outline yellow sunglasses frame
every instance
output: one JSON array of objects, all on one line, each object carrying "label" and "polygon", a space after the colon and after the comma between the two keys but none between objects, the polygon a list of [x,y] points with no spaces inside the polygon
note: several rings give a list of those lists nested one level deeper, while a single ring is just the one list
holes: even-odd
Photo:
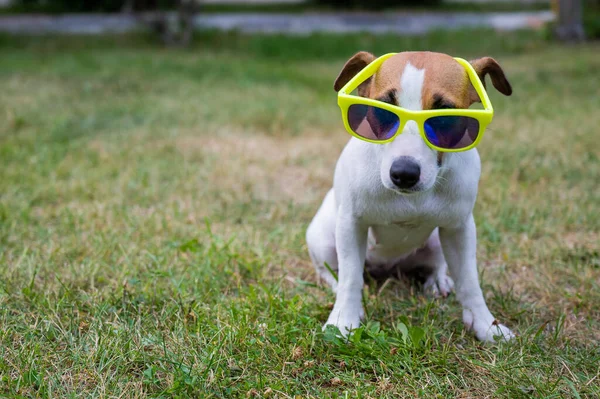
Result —
[{"label": "yellow sunglasses frame", "polygon": [[[357,74],[345,85],[338,91],[338,106],[340,107],[345,128],[353,136],[361,140],[378,144],[389,143],[402,132],[407,122],[411,119],[417,123],[421,135],[428,146],[433,149],[442,152],[460,152],[469,150],[478,145],[482,138],[486,128],[491,122],[494,114],[492,105],[482,82],[470,63],[462,58],[453,58],[466,69],[471,82],[480,98],[484,109],[456,109],[422,110],[414,111],[372,99],[349,94],[376,72],[383,62],[397,53],[389,53],[381,56],[369,64]],[[476,119],[479,123],[479,131],[476,140],[469,146],[458,149],[450,149],[437,147],[427,139],[424,129],[424,124],[427,119],[435,116],[464,116]],[[387,140],[374,140],[363,137],[353,131],[349,124],[348,117],[349,106],[359,104],[377,107],[393,113],[399,117],[400,124],[395,134]]]}]

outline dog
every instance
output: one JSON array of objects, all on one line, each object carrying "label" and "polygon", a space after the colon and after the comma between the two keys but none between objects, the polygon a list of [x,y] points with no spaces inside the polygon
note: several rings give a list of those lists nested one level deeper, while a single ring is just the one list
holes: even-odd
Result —
[{"label": "dog", "polygon": [[[401,271],[420,269],[428,273],[423,288],[435,296],[447,296],[453,289],[463,308],[463,323],[482,341],[510,340],[515,336],[509,328],[499,323],[488,309],[479,283],[476,259],[476,227],[473,215],[480,175],[480,159],[477,149],[451,153],[435,151],[425,143],[414,121],[408,121],[401,133],[387,144],[374,144],[351,137],[338,160],[335,170],[333,187],[327,194],[307,230],[306,237],[309,254],[320,279],[328,283],[336,294],[335,304],[325,325],[335,325],[344,336],[358,327],[364,316],[362,297],[364,267],[373,272],[395,268]],[[359,96],[387,102],[411,110],[422,110],[448,108],[467,108],[480,101],[464,67],[449,55],[430,52],[401,52],[384,61],[375,74],[358,87]],[[489,76],[494,87],[504,95],[511,95],[512,89],[501,67],[493,58],[485,57],[470,62],[482,82]],[[347,61],[333,84],[337,92],[353,77],[377,57],[367,52],[359,52]],[[329,270],[337,272],[338,280]]]}]

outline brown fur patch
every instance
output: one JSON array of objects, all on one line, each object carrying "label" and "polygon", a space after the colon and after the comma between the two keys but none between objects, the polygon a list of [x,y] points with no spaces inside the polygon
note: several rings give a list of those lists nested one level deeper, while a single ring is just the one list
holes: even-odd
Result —
[{"label": "brown fur patch", "polygon": [[437,162],[438,166],[441,166],[443,159],[444,153],[440,151],[438,151],[437,158]]},{"label": "brown fur patch", "polygon": [[400,92],[402,88],[400,82],[405,67],[409,63],[416,68],[425,70],[425,78],[422,93],[422,103],[423,109],[431,109],[437,96],[441,97],[454,104],[456,108],[466,108],[470,105],[469,80],[467,73],[462,66],[449,55],[431,52],[402,52],[386,60],[372,80],[369,97],[376,98],[393,89]]},{"label": "brown fur patch", "polygon": [[[401,92],[401,77],[405,67],[409,63],[416,68],[425,70],[425,77],[422,92],[422,106],[423,110],[432,109],[436,101],[442,100],[456,108],[466,109],[474,102],[480,101],[470,81],[467,71],[454,58],[447,54],[431,52],[401,52],[391,57],[384,62],[374,76],[362,84],[359,88],[359,95],[375,99],[383,96],[390,91]],[[475,70],[479,75],[481,80],[485,83],[485,76],[489,74],[495,89],[508,96],[512,93],[512,89],[501,67],[493,58],[485,57],[471,62]],[[360,51],[347,61],[335,82],[334,87],[336,92],[363,68],[376,58],[370,53]]]}]

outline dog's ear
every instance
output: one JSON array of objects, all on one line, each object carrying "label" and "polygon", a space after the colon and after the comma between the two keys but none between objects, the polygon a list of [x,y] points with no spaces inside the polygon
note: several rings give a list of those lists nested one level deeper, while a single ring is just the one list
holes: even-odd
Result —
[{"label": "dog's ear", "polygon": [[[337,92],[360,71],[377,58],[374,55],[368,52],[361,51],[357,53],[348,60],[337,77],[334,84],[334,90]],[[368,89],[370,84],[371,78],[369,78],[358,87],[358,95],[365,97],[368,93]]]},{"label": "dog's ear", "polygon": [[[503,70],[496,60],[490,57],[485,57],[469,61],[479,76],[485,88],[485,77],[489,74],[493,85],[499,92],[507,96],[512,95],[512,88],[505,75]],[[480,102],[479,97],[473,87],[471,87],[471,98],[472,102]]]}]

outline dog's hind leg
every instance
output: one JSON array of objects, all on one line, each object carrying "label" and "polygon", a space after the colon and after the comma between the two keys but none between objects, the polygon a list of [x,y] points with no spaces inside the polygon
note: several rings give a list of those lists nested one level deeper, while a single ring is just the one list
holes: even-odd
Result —
[{"label": "dog's hind leg", "polygon": [[436,228],[429,238],[427,244],[429,263],[432,268],[432,273],[427,278],[423,286],[425,293],[434,297],[446,297],[452,292],[454,285],[452,278],[448,274],[448,267],[444,256],[439,237],[438,229]]},{"label": "dog's hind leg", "polygon": [[400,273],[418,282],[423,284],[423,289],[426,295],[437,297],[441,296],[446,297],[452,292],[454,285],[452,278],[448,274],[448,267],[444,256],[439,237],[438,229],[436,228],[422,247],[407,255],[395,260],[394,266]]},{"label": "dog's hind leg", "polygon": [[320,208],[307,229],[306,238],[310,257],[320,279],[326,282],[332,289],[335,293],[337,286],[337,280],[328,269],[327,266],[336,273],[338,266],[338,259],[336,249],[335,234],[336,212],[336,207],[333,188],[327,194]]}]

